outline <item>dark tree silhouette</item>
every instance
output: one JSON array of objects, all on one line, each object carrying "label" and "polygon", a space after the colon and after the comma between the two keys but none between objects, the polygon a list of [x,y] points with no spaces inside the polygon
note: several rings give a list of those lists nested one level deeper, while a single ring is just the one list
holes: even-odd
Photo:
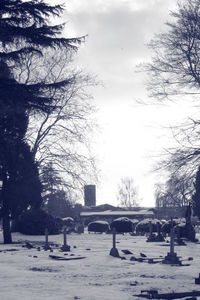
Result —
[{"label": "dark tree silhouette", "polygon": [[195,192],[192,197],[192,203],[194,215],[198,216],[200,219],[200,168],[198,168],[198,170],[196,174],[196,179],[194,184],[195,190]]},{"label": "dark tree silhouette", "polygon": [[[56,104],[53,100],[52,93],[68,85],[69,80],[67,79],[47,83],[43,81],[31,84],[17,81],[17,77],[15,71],[17,65],[21,66],[28,55],[43,56],[43,49],[54,48],[58,49],[65,48],[76,49],[82,38],[75,38],[69,39],[60,37],[65,24],[51,26],[49,20],[51,16],[59,16],[64,8],[60,5],[51,6],[42,1],[2,0],[0,4],[0,163],[1,179],[2,183],[1,188],[1,214],[3,222],[4,243],[11,243],[12,241],[10,230],[10,219],[33,204],[37,206],[41,203],[41,188],[37,172],[37,167],[34,161],[34,158],[26,141],[25,136],[28,125],[30,112],[38,114],[56,109]],[[34,190],[33,194],[30,193]]]}]

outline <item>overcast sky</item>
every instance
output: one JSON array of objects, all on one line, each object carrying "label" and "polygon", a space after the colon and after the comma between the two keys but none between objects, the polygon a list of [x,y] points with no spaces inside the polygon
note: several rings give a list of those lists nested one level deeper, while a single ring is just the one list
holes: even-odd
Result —
[{"label": "overcast sky", "polygon": [[86,43],[81,46],[77,61],[86,71],[96,75],[103,84],[95,88],[93,92],[94,100],[99,110],[97,115],[97,119],[100,126],[100,130],[93,140],[93,148],[98,160],[98,166],[101,170],[99,183],[97,187],[97,204],[108,203],[117,205],[117,185],[122,177],[130,176],[134,178],[139,190],[139,195],[142,200],[142,205],[149,206],[154,205],[153,185],[158,181],[158,175],[150,172],[156,160],[155,155],[170,143],[170,133],[163,126],[172,125],[186,116],[184,108],[177,116],[177,110],[171,107],[141,106],[136,103],[138,99],[146,101],[147,97],[147,92],[144,84],[145,74],[136,73],[136,65],[141,62],[148,61],[152,54],[146,45],[154,35],[166,29],[165,23],[169,18],[169,10],[175,8],[176,0],[72,0],[67,0],[66,5],[66,11],[63,19],[67,21],[65,34],[75,36],[88,35]]}]

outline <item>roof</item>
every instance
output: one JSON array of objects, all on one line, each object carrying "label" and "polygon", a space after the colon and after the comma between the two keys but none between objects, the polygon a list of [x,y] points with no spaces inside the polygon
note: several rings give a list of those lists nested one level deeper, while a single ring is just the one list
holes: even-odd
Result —
[{"label": "roof", "polygon": [[80,213],[81,218],[82,217],[97,216],[135,216],[133,217],[138,216],[152,216],[153,218],[154,214],[152,211],[146,210],[132,211],[134,210],[107,210],[105,211],[85,211]]}]

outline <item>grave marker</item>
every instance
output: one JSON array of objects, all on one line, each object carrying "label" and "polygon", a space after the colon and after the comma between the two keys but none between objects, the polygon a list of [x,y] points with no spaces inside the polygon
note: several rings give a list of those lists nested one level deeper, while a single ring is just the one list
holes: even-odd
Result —
[{"label": "grave marker", "polygon": [[153,225],[151,221],[149,221],[149,235],[147,239],[147,242],[155,242],[155,234],[153,232]]},{"label": "grave marker", "polygon": [[170,252],[167,253],[167,257],[166,255],[164,259],[162,262],[162,263],[167,264],[181,265],[182,264],[178,256],[177,257],[177,253],[174,250],[174,244],[175,234],[174,229],[172,223],[173,225],[172,221],[173,221],[172,219],[171,224],[172,226],[170,232]]},{"label": "grave marker", "polygon": [[200,284],[200,275],[199,273],[199,277],[195,278],[195,284]]},{"label": "grave marker", "polygon": [[157,222],[157,233],[156,240],[157,242],[161,242],[165,241],[163,234],[162,236],[161,227],[161,223],[159,222]]},{"label": "grave marker", "polygon": [[71,246],[67,245],[67,228],[68,227],[64,226],[63,231],[63,247],[62,245],[61,249],[63,252],[67,252],[70,251],[70,247]]},{"label": "grave marker", "polygon": [[111,250],[110,251],[110,255],[114,257],[120,257],[119,254],[118,249],[116,247],[116,230],[117,229],[113,228],[113,246]]},{"label": "grave marker", "polygon": [[45,244],[44,249],[45,251],[50,249],[50,247],[48,241],[48,230],[49,229],[45,228]]}]

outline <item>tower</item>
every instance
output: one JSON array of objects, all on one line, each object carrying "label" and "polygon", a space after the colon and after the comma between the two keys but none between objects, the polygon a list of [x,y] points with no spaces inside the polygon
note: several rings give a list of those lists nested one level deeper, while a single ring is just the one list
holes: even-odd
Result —
[{"label": "tower", "polygon": [[89,207],[94,206],[96,206],[96,186],[94,185],[85,185],[84,188],[84,205]]}]

